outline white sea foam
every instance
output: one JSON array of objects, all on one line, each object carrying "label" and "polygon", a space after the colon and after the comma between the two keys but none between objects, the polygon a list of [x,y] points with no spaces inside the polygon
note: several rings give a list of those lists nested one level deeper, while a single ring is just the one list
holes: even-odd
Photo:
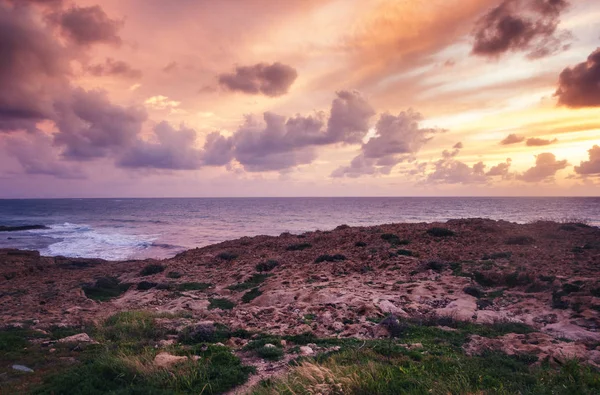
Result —
[{"label": "white sea foam", "polygon": [[95,229],[87,225],[64,223],[65,224],[51,225],[49,229],[31,231],[45,236],[61,240],[51,244],[40,252],[44,255],[89,258],[99,258],[109,260],[119,260],[131,258],[137,253],[151,246],[156,237],[152,235],[134,235],[122,233],[113,228],[105,228]]}]

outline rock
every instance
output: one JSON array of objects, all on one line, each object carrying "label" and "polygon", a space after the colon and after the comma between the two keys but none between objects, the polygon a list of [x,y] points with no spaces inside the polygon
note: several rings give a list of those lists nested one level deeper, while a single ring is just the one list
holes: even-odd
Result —
[{"label": "rock", "polygon": [[84,333],[69,336],[58,340],[59,343],[85,343],[98,344],[94,340],[90,338],[88,334]]},{"label": "rock", "polygon": [[389,301],[387,300],[381,300],[378,305],[379,309],[385,314],[393,314],[399,316],[407,316],[406,312]]},{"label": "rock", "polygon": [[303,356],[309,356],[314,355],[314,351],[311,347],[307,346],[301,346],[300,349],[300,354]]},{"label": "rock", "polygon": [[263,346],[266,348],[276,348],[276,346],[270,343],[268,343]]},{"label": "rock", "polygon": [[338,322],[334,322],[332,325],[333,330],[338,331],[342,331],[344,329],[345,325],[341,322],[337,321]]},{"label": "rock", "polygon": [[170,354],[166,352],[162,352],[157,354],[154,360],[154,364],[159,367],[167,368],[177,363],[187,360],[187,357],[183,356],[177,356]]},{"label": "rock", "polygon": [[285,340],[281,340],[281,345],[284,347],[288,346],[287,345],[287,341]]},{"label": "rock", "polygon": [[30,368],[26,366],[17,364],[13,364],[15,365],[12,365],[12,369],[17,370],[23,372],[32,373],[35,371]]}]

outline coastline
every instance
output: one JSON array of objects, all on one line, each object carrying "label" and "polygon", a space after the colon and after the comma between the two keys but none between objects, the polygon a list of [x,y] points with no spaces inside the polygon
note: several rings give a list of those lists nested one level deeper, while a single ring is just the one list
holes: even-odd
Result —
[{"label": "coastline", "polygon": [[[546,222],[523,224],[480,219],[462,219],[438,223],[410,223],[360,227],[339,226],[331,231],[317,231],[294,235],[245,237],[183,252],[170,259],[116,261],[42,256],[32,251],[0,250],[0,320],[7,326],[25,326],[46,332],[50,327],[81,328],[99,322],[118,312],[143,311],[167,317],[173,340],[185,329],[200,322],[223,325],[230,329],[264,333],[275,336],[295,336],[310,333],[317,338],[357,339],[364,340],[385,338],[390,334],[378,322],[391,315],[407,322],[424,322],[435,317],[450,317],[446,326],[441,322],[435,327],[453,326],[455,321],[479,325],[514,323],[531,328],[531,333],[507,333],[494,339],[473,335],[463,347],[466,353],[476,354],[485,349],[514,353],[527,352],[557,360],[575,356],[591,366],[600,366],[600,351],[590,346],[600,341],[600,282],[600,229],[583,224]],[[258,377],[269,377],[268,372],[280,373],[286,369],[279,361],[257,364],[262,373]],[[226,344],[241,354],[248,341],[233,339]]]}]

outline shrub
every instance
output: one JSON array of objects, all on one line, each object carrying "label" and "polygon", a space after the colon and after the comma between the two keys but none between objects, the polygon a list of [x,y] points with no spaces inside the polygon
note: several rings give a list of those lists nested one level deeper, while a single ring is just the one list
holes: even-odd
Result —
[{"label": "shrub", "polygon": [[561,300],[564,295],[562,292],[554,291],[552,295],[552,307],[556,309],[566,309],[570,306],[568,301]]},{"label": "shrub", "polygon": [[581,285],[574,283],[564,283],[562,287],[564,293],[567,294],[568,294],[581,291],[582,287]]},{"label": "shrub", "polygon": [[400,239],[397,235],[389,233],[385,233],[381,235],[381,238],[386,241],[393,245],[395,245],[399,243]]},{"label": "shrub", "polygon": [[367,243],[362,241],[359,241],[354,244],[355,247],[366,247],[367,245]]},{"label": "shrub", "polygon": [[476,304],[477,304],[478,309],[482,310],[493,305],[493,301],[486,299],[479,299]]},{"label": "shrub", "polygon": [[174,279],[178,279],[182,277],[182,274],[180,272],[174,271],[169,271],[166,276],[169,278]]},{"label": "shrub", "polygon": [[239,291],[246,290],[257,287],[267,279],[271,275],[255,273],[248,279],[244,282],[229,286],[227,289],[234,291]]},{"label": "shrub", "polygon": [[484,296],[484,292],[480,289],[476,287],[472,286],[468,286],[463,289],[463,292],[469,295],[473,296],[477,298],[480,298]]},{"label": "shrub", "polygon": [[336,254],[334,255],[322,255],[316,258],[315,263],[328,262],[334,262],[347,260],[345,256],[341,254]]},{"label": "shrub", "polygon": [[84,284],[82,288],[86,296],[90,299],[101,301],[106,301],[119,296],[127,291],[132,284],[126,283],[122,283],[115,277],[103,277],[96,280],[95,284]]},{"label": "shrub", "polygon": [[400,338],[406,331],[408,327],[405,323],[401,323],[395,315],[391,314],[386,317],[378,324],[385,328],[386,328],[391,338]]},{"label": "shrub", "polygon": [[299,244],[294,244],[290,245],[285,249],[288,251],[301,251],[312,247],[313,246],[309,243],[297,243]]},{"label": "shrub", "polygon": [[399,249],[396,253],[397,255],[404,256],[414,256],[413,252],[409,250],[403,249]]},{"label": "shrub", "polygon": [[427,234],[436,237],[446,237],[455,236],[455,232],[449,229],[440,227],[432,227],[426,231]]},{"label": "shrub", "polygon": [[231,261],[237,258],[238,256],[239,255],[233,252],[222,252],[217,255],[217,257],[220,259],[227,261]]},{"label": "shrub", "polygon": [[441,272],[445,269],[446,265],[445,263],[440,261],[433,260],[428,262],[425,265],[425,270],[432,270],[437,272]]},{"label": "shrub", "polygon": [[344,224],[337,226],[335,229],[336,231],[348,229],[350,228],[350,226],[346,224]]},{"label": "shrub", "polygon": [[268,261],[260,263],[255,266],[256,270],[260,272],[268,272],[272,270],[279,265],[278,261],[274,260],[268,260]]},{"label": "shrub", "polygon": [[499,252],[497,253],[493,253],[489,255],[487,254],[482,257],[483,260],[498,259],[507,259],[511,258],[512,254],[512,252]]},{"label": "shrub", "polygon": [[228,299],[224,298],[210,298],[209,301],[210,303],[208,307],[209,310],[215,309],[230,310],[234,308],[235,307],[235,303]]},{"label": "shrub", "polygon": [[535,241],[536,240],[531,237],[527,236],[513,236],[506,239],[505,244],[510,245],[530,245],[534,243]]},{"label": "shrub", "polygon": [[284,352],[281,348],[277,347],[272,347],[262,346],[256,350],[256,354],[262,358],[265,359],[269,360],[274,361],[278,360],[282,358],[284,354]]},{"label": "shrub", "polygon": [[259,288],[255,288],[247,292],[243,295],[241,299],[242,299],[243,303],[248,303],[259,296],[262,295],[262,290],[261,292]]},{"label": "shrub", "polygon": [[148,341],[153,340],[157,340],[165,334],[164,330],[155,324],[154,318],[150,313],[141,311],[125,311],[114,314],[105,320],[101,332],[106,339],[115,342],[130,346],[138,344],[142,345]]},{"label": "shrub", "polygon": [[146,266],[141,270],[140,274],[141,276],[145,276],[157,274],[162,272],[165,270],[165,266],[158,264],[151,264]]},{"label": "shrub", "polygon": [[157,286],[158,284],[155,282],[143,281],[137,284],[137,290],[148,290]]}]

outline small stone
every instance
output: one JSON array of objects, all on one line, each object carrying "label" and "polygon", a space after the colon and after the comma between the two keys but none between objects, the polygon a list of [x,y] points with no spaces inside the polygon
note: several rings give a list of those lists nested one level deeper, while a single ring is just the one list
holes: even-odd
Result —
[{"label": "small stone", "polygon": [[266,348],[275,348],[276,346],[272,344],[268,343],[263,346]]},{"label": "small stone", "polygon": [[288,346],[287,345],[287,341],[285,340],[281,340],[281,345],[284,347]]},{"label": "small stone", "polygon": [[98,343],[91,339],[88,334],[84,333],[69,336],[58,340],[59,343]]},{"label": "small stone", "polygon": [[341,331],[343,330],[345,326],[342,322],[337,321],[332,324],[332,328],[336,331]]},{"label": "small stone", "polygon": [[23,372],[32,373],[35,371],[26,366],[17,364],[15,364],[11,367],[15,370],[17,370]]},{"label": "small stone", "polygon": [[307,346],[301,346],[300,349],[300,354],[304,356],[309,356],[314,354],[314,350],[311,347]]}]

